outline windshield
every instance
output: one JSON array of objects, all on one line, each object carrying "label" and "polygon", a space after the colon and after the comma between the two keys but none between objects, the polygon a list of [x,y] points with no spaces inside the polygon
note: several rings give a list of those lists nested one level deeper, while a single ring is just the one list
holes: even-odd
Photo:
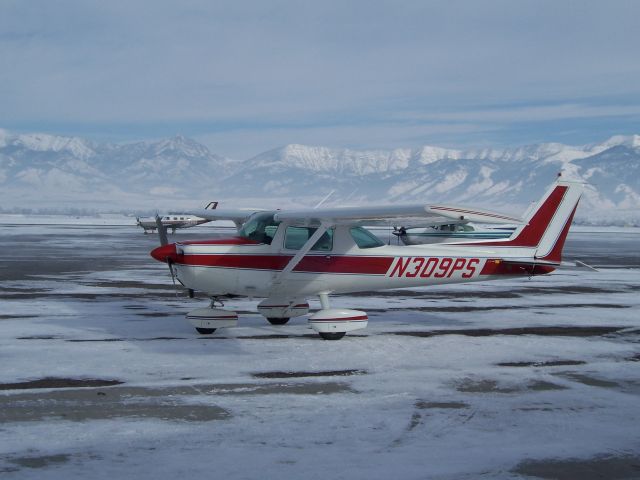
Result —
[{"label": "windshield", "polygon": [[260,212],[252,215],[244,224],[238,232],[241,237],[261,243],[270,244],[272,241],[280,222],[274,221],[274,212]]}]

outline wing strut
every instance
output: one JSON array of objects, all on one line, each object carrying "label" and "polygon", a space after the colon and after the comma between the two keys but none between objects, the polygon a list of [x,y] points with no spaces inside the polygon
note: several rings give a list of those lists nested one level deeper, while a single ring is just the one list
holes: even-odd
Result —
[{"label": "wing strut", "polygon": [[311,249],[320,238],[332,225],[326,223],[322,223],[311,236],[293,258],[289,261],[285,267],[275,278],[272,285],[272,292],[280,286],[285,278],[289,275],[302,259]]}]

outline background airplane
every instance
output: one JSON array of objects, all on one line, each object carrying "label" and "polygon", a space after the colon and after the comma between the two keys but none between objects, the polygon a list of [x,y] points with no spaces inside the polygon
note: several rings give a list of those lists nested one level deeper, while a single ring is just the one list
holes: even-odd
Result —
[{"label": "background airplane", "polygon": [[425,228],[415,228],[395,227],[391,234],[396,236],[406,245],[415,245],[436,243],[465,242],[463,241],[486,239],[502,239],[510,237],[514,231],[516,227],[502,226],[504,227],[483,227],[467,223],[451,223],[442,225],[435,225]]},{"label": "background airplane", "polygon": [[[190,214],[182,213],[171,213],[161,216],[157,215],[154,217],[136,217],[137,225],[143,228],[145,235],[149,231],[154,232],[158,227],[157,218],[160,218],[160,224],[164,227],[165,231],[170,228],[173,234],[178,229],[194,227],[211,221],[206,218]],[[218,202],[210,202],[205,208],[205,210],[214,210],[217,208]]]},{"label": "background airplane", "polygon": [[[510,237],[518,226],[510,225],[502,221],[498,218],[494,221],[485,223],[499,224],[496,226],[480,225],[472,223],[467,218],[460,218],[448,223],[440,224],[433,224],[426,227],[422,225],[412,228],[406,225],[394,227],[392,234],[394,235],[406,245],[415,245],[437,243],[444,243],[463,242],[471,240],[481,240],[502,239]],[[533,203],[531,203],[523,215],[525,219],[537,205]]]}]

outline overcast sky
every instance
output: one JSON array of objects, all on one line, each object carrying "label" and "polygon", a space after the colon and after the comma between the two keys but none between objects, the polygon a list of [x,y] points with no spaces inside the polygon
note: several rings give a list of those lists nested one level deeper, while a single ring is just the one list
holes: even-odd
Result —
[{"label": "overcast sky", "polygon": [[358,148],[386,148],[427,144],[458,147],[515,145],[548,141],[579,144],[603,140],[614,134],[640,133],[640,1],[409,1],[150,0],[146,1],[0,0],[0,127],[16,132],[37,131],[119,141],[154,139],[180,133],[204,142],[214,152],[240,159],[289,143]]}]

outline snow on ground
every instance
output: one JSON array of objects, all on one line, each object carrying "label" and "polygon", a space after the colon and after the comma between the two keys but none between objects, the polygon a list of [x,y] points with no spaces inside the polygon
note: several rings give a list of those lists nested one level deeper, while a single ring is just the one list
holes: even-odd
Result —
[{"label": "snow on ground", "polygon": [[129,225],[136,225],[136,220],[135,216],[128,216],[116,214],[78,215],[58,215],[12,214],[4,213],[0,215],[0,225],[48,225],[52,226],[57,225],[104,225],[108,226]]},{"label": "snow on ground", "polygon": [[[178,476],[226,478],[406,478],[526,478],[532,472],[563,468],[577,474],[587,461],[596,474],[615,463],[624,472],[636,473],[640,440],[640,338],[638,324],[640,277],[636,237],[574,235],[568,240],[569,258],[581,258],[601,269],[597,271],[574,269],[529,279],[361,294],[333,298],[332,305],[363,309],[370,314],[369,327],[337,342],[321,341],[301,317],[282,327],[271,326],[255,312],[256,301],[241,299],[226,305],[240,312],[240,325],[203,338],[184,321],[185,312],[206,304],[206,299],[189,300],[175,291],[165,267],[147,257],[157,238],[130,227],[61,229],[57,227],[23,226],[0,238],[0,385],[46,378],[119,380],[123,384],[111,386],[0,390],[0,472],[3,478],[174,478]],[[196,229],[176,234],[175,239],[210,233]]]}]

